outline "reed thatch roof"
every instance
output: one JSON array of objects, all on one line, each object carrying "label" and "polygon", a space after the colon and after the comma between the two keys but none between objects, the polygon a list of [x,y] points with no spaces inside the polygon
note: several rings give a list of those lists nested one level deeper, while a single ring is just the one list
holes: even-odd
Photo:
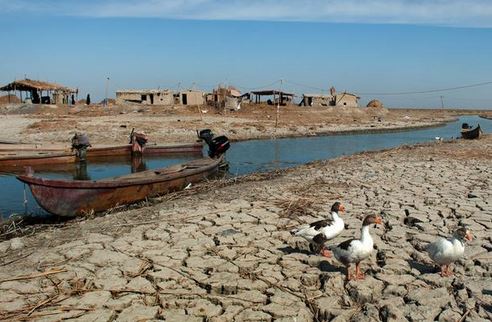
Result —
[{"label": "reed thatch roof", "polygon": [[21,91],[44,90],[63,92],[70,93],[75,93],[79,90],[60,85],[55,83],[51,83],[42,81],[27,79],[22,80],[17,80],[2,87],[0,87],[0,91],[13,91],[17,90]]}]

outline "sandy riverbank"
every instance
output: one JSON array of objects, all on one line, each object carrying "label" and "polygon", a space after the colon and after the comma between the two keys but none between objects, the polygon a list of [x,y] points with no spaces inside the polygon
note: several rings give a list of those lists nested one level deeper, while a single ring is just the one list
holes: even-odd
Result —
[{"label": "sandy riverbank", "polygon": [[[366,153],[324,162],[319,162],[267,175],[254,175],[231,181],[221,187],[205,184],[181,193],[164,197],[156,205],[116,213],[52,228],[31,236],[0,243],[3,255],[0,268],[0,317],[9,320],[20,318],[49,321],[72,317],[84,321],[129,321],[164,318],[168,321],[348,321],[432,321],[484,321],[492,319],[492,187],[492,135],[476,141],[458,141],[399,148],[377,153]],[[349,227],[334,242],[358,235],[362,216],[372,213],[384,214],[385,227],[371,228],[377,249],[362,265],[367,277],[365,281],[354,281],[344,284],[344,268],[333,259],[326,259],[308,252],[306,242],[289,234],[291,227],[324,217],[335,199],[341,201],[349,208],[344,218]],[[467,224],[475,238],[466,248],[465,257],[456,264],[454,278],[441,278],[421,248],[438,235],[447,235],[459,224]],[[406,211],[420,222],[410,225],[404,223]]]}]

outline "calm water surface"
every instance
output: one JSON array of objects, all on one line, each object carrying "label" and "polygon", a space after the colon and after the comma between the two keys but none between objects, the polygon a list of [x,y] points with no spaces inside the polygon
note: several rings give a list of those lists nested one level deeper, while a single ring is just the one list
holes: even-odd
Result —
[{"label": "calm water surface", "polygon": [[475,127],[478,122],[485,133],[492,133],[492,121],[474,116],[465,116],[456,121],[440,127],[425,129],[376,134],[362,134],[325,136],[270,140],[258,140],[233,143],[231,150],[227,152],[227,159],[230,164],[230,172],[234,175],[244,174],[256,171],[267,171],[280,168],[290,167],[306,163],[311,161],[329,159],[365,151],[379,150],[399,146],[405,144],[411,144],[434,141],[437,136],[446,139],[460,137],[461,124],[465,122]]},{"label": "calm water surface", "polygon": [[[363,134],[341,135],[301,138],[293,138],[270,140],[256,140],[233,143],[227,154],[227,159],[229,163],[229,171],[231,175],[240,175],[258,171],[268,171],[281,168],[291,167],[312,161],[328,159],[360,152],[377,150],[394,147],[404,144],[410,144],[433,141],[437,137],[449,139],[459,136],[461,125],[464,121],[474,126],[479,122],[485,133],[492,133],[492,121],[473,116],[465,116],[456,121],[441,127],[426,129],[376,134]],[[37,175],[45,177],[70,179],[82,178],[94,180],[131,173],[137,169],[137,165],[132,166],[130,158],[112,158],[100,163],[89,162],[86,169],[73,165],[57,167],[55,171],[37,171]],[[25,212],[46,215],[33,199],[28,187],[16,180],[12,174],[0,175],[0,216],[7,217],[13,213],[21,213]],[[196,155],[181,155],[170,158],[160,157],[146,158],[137,170],[160,168],[194,159]],[[24,193],[28,203],[24,205]]]}]

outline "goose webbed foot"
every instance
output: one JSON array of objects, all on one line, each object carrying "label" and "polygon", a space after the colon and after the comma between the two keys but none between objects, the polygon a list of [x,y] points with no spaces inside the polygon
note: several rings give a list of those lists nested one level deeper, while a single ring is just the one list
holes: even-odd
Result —
[{"label": "goose webbed foot", "polygon": [[441,271],[440,275],[443,277],[449,277],[453,275],[453,272],[450,270],[449,265],[442,265],[441,267]]},{"label": "goose webbed foot", "polygon": [[329,258],[332,257],[332,252],[326,248],[324,246],[321,250],[320,255],[321,253],[321,256]]}]

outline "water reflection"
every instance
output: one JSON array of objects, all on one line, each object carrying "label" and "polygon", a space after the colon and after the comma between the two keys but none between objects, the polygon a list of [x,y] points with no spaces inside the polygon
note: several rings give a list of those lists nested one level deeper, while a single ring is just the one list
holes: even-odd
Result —
[{"label": "water reflection", "polygon": [[142,155],[143,154],[135,154],[137,155],[132,155],[131,162],[131,173],[141,172],[144,171],[148,170],[147,166]]},{"label": "water reflection", "polygon": [[87,166],[87,161],[81,161],[76,164],[74,173],[73,178],[73,180],[91,180],[89,173],[88,175]]},{"label": "water reflection", "polygon": [[[74,165],[70,165],[70,169],[73,166],[73,180],[92,180],[91,176],[88,170],[88,161],[81,161],[74,164]],[[149,169],[143,156],[140,154],[138,155],[133,155],[130,159],[129,164],[130,162],[130,172],[128,173],[133,173],[145,171]],[[114,164],[114,160],[106,160],[105,164]],[[127,160],[124,157],[123,160]]]},{"label": "water reflection", "polygon": [[446,139],[460,137],[461,124],[466,122],[475,126],[478,122],[486,134],[492,132],[492,121],[474,116],[463,116],[458,120],[440,127],[416,130],[404,130],[396,132],[369,134],[353,134],[295,138],[264,140],[255,140],[240,142],[235,142],[227,153],[227,158],[230,163],[230,171],[234,176],[259,171],[265,171],[294,166],[317,160],[324,160],[366,151],[372,151],[395,147],[404,144],[411,144],[434,141],[437,136]]}]

